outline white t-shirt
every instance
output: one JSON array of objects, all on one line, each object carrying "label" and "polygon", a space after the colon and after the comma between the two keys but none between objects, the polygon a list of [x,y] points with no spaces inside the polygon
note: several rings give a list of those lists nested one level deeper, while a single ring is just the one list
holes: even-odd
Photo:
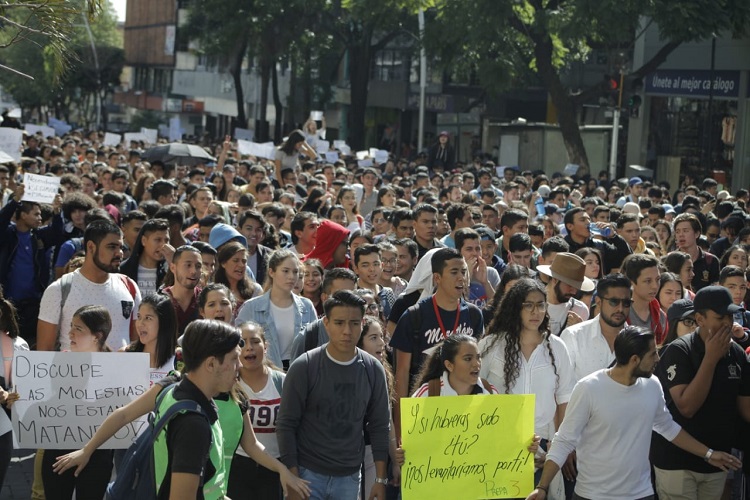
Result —
[{"label": "white t-shirt", "polygon": [[561,333],[560,338],[566,345],[575,376],[575,380],[577,381],[598,370],[606,368],[614,361],[615,357],[607,341],[602,334],[599,315],[592,319],[567,328]]},{"label": "white t-shirt", "polygon": [[[264,388],[259,392],[254,392],[251,387],[240,378],[239,381],[240,386],[249,398],[249,412],[250,418],[257,440],[264,446],[266,451],[270,456],[278,458],[280,455],[276,433],[276,422],[280,407],[281,397],[274,383],[272,374],[269,373],[267,382]],[[242,448],[238,446],[237,454],[248,457]],[[282,378],[287,375],[282,374]]]},{"label": "white t-shirt", "polygon": [[138,278],[137,283],[143,297],[152,293],[156,293],[157,289],[157,268],[152,268],[154,269],[144,267],[139,264],[138,269]]},{"label": "white t-shirt", "polygon": [[281,353],[282,360],[291,359],[292,351],[291,347],[296,333],[294,328],[296,312],[296,306],[294,302],[288,307],[281,308],[274,305],[272,301],[269,301],[271,310],[271,313],[277,333],[279,346],[279,350]]},{"label": "white t-shirt", "polygon": [[59,325],[59,340],[62,350],[70,350],[70,344],[69,333],[71,320],[75,312],[83,306],[92,305],[101,305],[109,310],[112,322],[112,328],[106,343],[114,352],[130,343],[130,322],[135,319],[141,299],[141,294],[134,282],[135,296],[134,299],[124,281],[124,275],[110,274],[106,282],[101,284],[91,282],[81,274],[79,269],[73,273],[70,291],[68,295],[61,316],[60,312],[61,294],[61,280],[56,280],[45,291],[41,300],[39,319],[51,324]]},{"label": "white t-shirt", "polygon": [[175,357],[174,355],[169,358],[165,364],[160,367],[150,369],[150,386],[162,379],[168,376],[169,373],[174,370],[174,363]]},{"label": "white t-shirt", "polygon": [[666,408],[661,385],[656,377],[640,378],[630,387],[614,381],[605,370],[600,370],[584,378],[575,386],[562,423],[552,442],[547,458],[562,467],[571,451],[577,450],[578,472],[575,493],[582,497],[613,500],[629,500],[646,497],[653,494],[650,475],[649,458],[652,430],[660,434],[669,441],[673,440],[681,429]]},{"label": "white t-shirt", "polygon": [[568,312],[573,312],[579,315],[583,321],[589,320],[589,311],[586,305],[582,302],[576,299],[571,299],[563,304],[548,304],[548,312],[550,319],[549,324],[550,332],[554,335],[560,335],[566,322]]}]

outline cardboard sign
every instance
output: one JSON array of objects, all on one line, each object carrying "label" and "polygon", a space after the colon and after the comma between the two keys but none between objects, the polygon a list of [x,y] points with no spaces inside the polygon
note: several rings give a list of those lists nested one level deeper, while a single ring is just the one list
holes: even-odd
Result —
[{"label": "cardboard sign", "polygon": [[407,456],[401,471],[401,492],[404,500],[438,498],[483,499],[492,498],[525,498],[534,488],[534,457],[527,449],[534,435],[535,395],[477,395],[443,397],[401,398],[402,445]]},{"label": "cardboard sign", "polygon": [[310,117],[314,120],[316,121],[320,121],[323,119],[324,113],[323,111],[311,111]]},{"label": "cardboard sign", "polygon": [[237,127],[234,132],[235,139],[240,139],[248,141],[253,141],[254,137],[254,130],[241,128]]},{"label": "cardboard sign", "polygon": [[118,134],[106,132],[103,143],[104,146],[110,146],[115,147],[120,144],[122,140],[122,135]]},{"label": "cardboard sign", "polygon": [[[79,449],[87,443],[108,415],[136,398],[149,389],[149,356],[145,353],[92,353],[19,351],[15,353],[13,364],[13,378],[20,398],[12,407],[14,448],[49,449]],[[121,428],[114,436],[99,448],[118,449],[128,448],[148,423],[145,416]]]},{"label": "cardboard sign", "polygon": [[324,158],[325,156],[325,161],[332,164],[339,160],[339,154],[336,152],[330,152],[330,151],[325,153]]},{"label": "cardboard sign", "polygon": [[141,134],[142,134],[146,137],[147,141],[146,142],[150,144],[156,144],[158,139],[158,130],[156,129],[151,129],[143,127],[141,129]]},{"label": "cardboard sign", "polygon": [[56,134],[55,129],[51,127],[42,125],[25,124],[25,131],[30,135],[34,135],[41,131],[42,136],[46,138],[49,137],[54,137]]},{"label": "cardboard sign", "polygon": [[181,121],[179,116],[176,116],[169,119],[169,141],[172,142],[178,141],[182,139],[183,129],[181,126]]},{"label": "cardboard sign", "polygon": [[330,147],[330,143],[331,142],[319,139],[318,138],[315,149],[319,154],[323,154],[329,151]]},{"label": "cardboard sign", "polygon": [[21,150],[23,139],[23,131],[19,129],[0,127],[0,151],[2,151],[9,155],[14,161],[19,162],[21,157]]},{"label": "cardboard sign", "polygon": [[60,178],[55,176],[45,176],[27,173],[24,173],[24,193],[22,201],[26,201],[51,204],[54,200],[58,192],[60,185]]},{"label": "cardboard sign", "polygon": [[275,159],[276,150],[273,143],[258,143],[242,140],[237,140],[239,154],[253,156],[258,158]]}]

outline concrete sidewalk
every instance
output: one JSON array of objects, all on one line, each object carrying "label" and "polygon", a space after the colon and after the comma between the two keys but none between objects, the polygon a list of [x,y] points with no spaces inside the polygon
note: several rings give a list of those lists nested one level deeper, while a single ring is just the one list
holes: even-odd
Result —
[{"label": "concrete sidewalk", "polygon": [[33,470],[35,450],[14,450],[11,460],[0,495],[0,500],[28,500],[31,496],[31,488],[33,480]]}]

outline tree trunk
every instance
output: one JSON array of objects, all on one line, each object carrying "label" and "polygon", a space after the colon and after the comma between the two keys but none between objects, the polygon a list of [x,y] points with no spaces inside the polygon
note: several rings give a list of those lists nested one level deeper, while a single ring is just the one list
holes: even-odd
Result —
[{"label": "tree trunk", "polygon": [[358,45],[349,45],[349,65],[350,101],[348,127],[349,132],[347,141],[353,150],[360,150],[365,148],[365,118],[367,101],[371,54],[369,39],[361,41]]},{"label": "tree trunk", "polygon": [[243,37],[238,42],[232,55],[229,71],[233,79],[235,90],[235,94],[237,110],[237,125],[241,128],[247,128],[247,118],[245,108],[245,104],[244,91],[242,85],[242,64],[247,48],[247,37]]},{"label": "tree trunk", "polygon": [[256,129],[256,136],[258,136],[258,142],[264,142],[268,141],[269,136],[267,124],[267,116],[268,94],[269,84],[271,75],[272,63],[265,58],[261,58],[261,64],[260,68],[261,76],[261,85],[259,109],[259,123]]},{"label": "tree trunk", "polygon": [[276,143],[280,143],[283,136],[283,104],[282,104],[279,92],[278,71],[277,65],[274,63],[272,71],[272,89],[276,118],[275,120],[274,137]]},{"label": "tree trunk", "polygon": [[[578,173],[579,176],[590,172],[589,163],[577,120],[573,101],[560,80],[558,72],[554,66],[552,60],[553,49],[552,42],[548,35],[532,36],[538,73],[549,92],[552,102],[556,108],[559,125],[570,163],[576,164],[580,166]],[[560,171],[565,166],[560,165]]]},{"label": "tree trunk", "polygon": [[[304,59],[305,57],[303,80],[303,116],[307,116],[312,109],[313,104],[312,101],[313,90],[312,75],[312,50],[309,44],[305,47]],[[295,114],[295,120],[296,120],[300,113]]]}]

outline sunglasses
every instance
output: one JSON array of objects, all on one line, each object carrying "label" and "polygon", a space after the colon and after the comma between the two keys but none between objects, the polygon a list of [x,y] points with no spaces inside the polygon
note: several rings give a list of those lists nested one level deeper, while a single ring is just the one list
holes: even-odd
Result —
[{"label": "sunglasses", "polygon": [[605,301],[612,307],[617,307],[621,304],[626,308],[630,308],[632,304],[632,299],[626,299],[606,298],[602,297],[601,300]]}]

